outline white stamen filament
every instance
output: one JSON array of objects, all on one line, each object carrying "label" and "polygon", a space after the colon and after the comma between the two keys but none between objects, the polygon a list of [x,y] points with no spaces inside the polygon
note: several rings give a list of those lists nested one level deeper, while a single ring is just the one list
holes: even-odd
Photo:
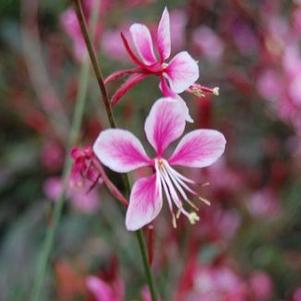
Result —
[{"label": "white stamen filament", "polygon": [[169,191],[165,182],[160,172],[159,171],[161,167],[160,166],[160,162],[156,161],[155,162],[155,166],[157,173],[157,178],[155,179],[158,179],[157,185],[159,185],[161,194],[160,195],[161,200],[162,198],[162,193],[161,182],[165,193],[170,211],[172,216],[172,221],[174,229],[175,228],[177,227],[176,223],[176,219],[174,214],[172,201],[170,196]]},{"label": "white stamen filament", "polygon": [[[188,192],[196,196],[201,200],[208,205],[210,205],[209,201],[201,197],[199,197],[197,193],[185,183],[195,184],[195,182],[179,173],[170,166],[166,160],[162,159],[155,159],[155,167],[157,174],[157,179],[156,184],[163,188],[172,215],[173,221],[173,226],[176,227],[176,219],[178,219],[181,213],[185,215],[188,219],[191,224],[196,223],[199,219],[199,217],[195,211],[189,212],[184,208],[183,203],[180,199],[180,197],[195,210],[198,211],[198,207],[189,199],[186,192]],[[173,204],[178,208],[177,213],[175,216],[173,209]],[[160,188],[161,193],[160,195],[162,198],[162,189]]]}]

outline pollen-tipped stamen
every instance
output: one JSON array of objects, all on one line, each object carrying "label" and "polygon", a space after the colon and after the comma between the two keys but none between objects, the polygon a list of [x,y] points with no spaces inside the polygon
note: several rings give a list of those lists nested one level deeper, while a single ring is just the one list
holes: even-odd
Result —
[{"label": "pollen-tipped stamen", "polygon": [[162,159],[158,159],[155,164],[157,173],[159,174],[163,188],[167,198],[172,215],[173,219],[173,224],[176,228],[176,222],[173,211],[172,206],[172,200],[178,209],[176,216],[176,219],[178,219],[181,213],[185,215],[191,223],[195,223],[198,219],[196,218],[197,214],[195,212],[191,213],[184,209],[183,204],[179,197],[178,192],[182,197],[193,209],[198,210],[195,204],[194,204],[188,199],[187,195],[184,190],[185,189],[195,195],[197,193],[187,186],[180,178],[184,179],[188,182],[194,182],[189,179],[183,176],[179,177],[175,171],[170,167],[167,161]]},{"label": "pollen-tipped stamen", "polygon": [[212,88],[198,84],[193,84],[192,86],[187,89],[187,93],[188,92],[198,97],[204,97],[206,93],[212,94],[216,96],[220,95],[219,94],[219,87],[216,87]]}]

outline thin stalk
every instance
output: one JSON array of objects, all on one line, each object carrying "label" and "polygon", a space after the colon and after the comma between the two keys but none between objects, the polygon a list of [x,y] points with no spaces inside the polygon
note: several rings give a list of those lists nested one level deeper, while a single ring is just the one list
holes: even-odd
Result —
[{"label": "thin stalk", "polygon": [[111,128],[116,128],[116,123],[113,114],[111,105],[108,94],[104,81],[102,73],[93,44],[90,36],[85,18],[82,7],[81,0],[73,0],[74,2],[77,16],[81,29],[86,45],[95,74],[102,95],[103,101],[110,124]]},{"label": "thin stalk", "polygon": [[[86,58],[81,67],[79,81],[79,88],[76,99],[70,132],[67,147],[67,151],[62,175],[63,181],[63,188],[58,200],[56,200],[53,211],[51,223],[49,226],[37,263],[37,270],[35,275],[31,299],[33,301],[39,301],[44,280],[46,275],[48,263],[56,232],[61,218],[65,197],[66,190],[71,169],[72,163],[69,152],[71,148],[76,142],[78,138],[83,116],[89,79],[89,65]],[[92,17],[92,25],[93,32],[96,24],[97,15]]]},{"label": "thin stalk", "polygon": [[153,301],[157,301],[157,294],[156,292],[152,274],[148,259],[147,252],[147,248],[146,248],[142,230],[138,230],[137,232],[136,230],[136,236],[138,241],[139,247],[141,254],[143,262],[145,273],[149,288],[151,296],[151,300]]},{"label": "thin stalk", "polygon": [[71,129],[67,148],[67,152],[62,176],[63,180],[63,188],[61,193],[59,197],[54,206],[52,219],[47,232],[46,236],[38,262],[38,267],[35,278],[31,300],[34,301],[38,301],[39,299],[42,287],[45,277],[47,269],[48,262],[54,239],[57,227],[58,227],[61,216],[65,198],[65,194],[68,183],[68,179],[70,174],[72,163],[69,152],[70,148],[74,145],[77,139],[81,124],[84,108],[85,103],[88,80],[88,65],[86,62],[81,69],[79,91],[77,97]]},{"label": "thin stalk", "polygon": [[[81,0],[73,0],[81,30],[84,37],[90,58],[93,69],[97,79],[98,84],[102,94],[103,101],[109,121],[111,127],[115,129],[117,125],[115,121],[112,109],[110,100],[107,92],[102,73],[92,41],[91,37],[90,37],[85,18],[83,11]],[[148,262],[148,258],[144,240],[142,230],[136,231],[136,236],[138,241],[139,249],[141,254],[145,272],[146,278],[149,288],[151,295],[152,301],[157,301],[157,297],[156,293],[152,274],[151,269]],[[128,197],[130,190],[129,179],[127,175],[123,176],[125,190]]]}]

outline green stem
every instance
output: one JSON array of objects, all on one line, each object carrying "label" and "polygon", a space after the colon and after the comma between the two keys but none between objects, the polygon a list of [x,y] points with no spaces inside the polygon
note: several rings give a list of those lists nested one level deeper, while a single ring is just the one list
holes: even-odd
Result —
[{"label": "green stem", "polygon": [[[85,18],[82,7],[81,0],[73,0],[74,2],[78,20],[83,34],[88,51],[93,69],[97,79],[98,84],[102,94],[102,98],[110,124],[111,128],[116,128],[116,124],[113,113],[110,100],[104,82],[102,73],[92,41],[91,37],[90,37]],[[147,281],[151,295],[152,301],[157,301],[157,298],[151,269],[148,262],[148,258],[144,240],[142,230],[136,231],[136,236],[138,241],[140,253],[141,253]],[[128,197],[130,190],[129,179],[126,174],[123,178],[125,190]]]},{"label": "green stem", "polygon": [[[69,152],[71,148],[76,142],[78,138],[83,116],[87,91],[88,90],[89,74],[89,65],[87,60],[85,60],[81,67],[79,81],[79,89],[77,94],[70,133],[68,141],[66,157],[62,175],[63,181],[63,189],[58,199],[55,203],[51,223],[48,229],[37,263],[37,269],[34,281],[31,299],[33,301],[38,301],[40,297],[43,284],[46,275],[48,263],[54,240],[61,216],[65,198],[65,194],[71,169],[72,163]],[[94,32],[97,16],[97,15],[92,17],[92,27]]]},{"label": "green stem", "polygon": [[95,74],[98,83],[102,96],[103,101],[110,124],[111,128],[116,128],[116,122],[115,122],[110,101],[109,98],[108,93],[105,86],[103,77],[102,73],[93,44],[90,36],[85,18],[82,7],[81,0],[74,0],[75,7],[77,16],[81,29],[86,45]]},{"label": "green stem", "polygon": [[80,83],[73,119],[70,135],[68,143],[67,152],[62,176],[63,180],[63,188],[61,193],[58,199],[55,203],[51,223],[48,229],[46,236],[38,262],[38,267],[34,283],[33,292],[31,299],[33,301],[38,301],[41,291],[43,283],[45,278],[47,267],[50,254],[54,240],[55,235],[62,213],[62,209],[64,204],[65,194],[66,188],[68,184],[68,180],[72,164],[72,161],[70,157],[69,151],[72,146],[76,142],[80,128],[83,114],[87,88],[88,80],[88,64],[84,64],[81,70]]},{"label": "green stem", "polygon": [[147,280],[151,296],[152,300],[152,301],[156,301],[157,300],[157,296],[156,292],[152,275],[151,269],[149,265],[147,253],[147,249],[146,248],[142,230],[138,230],[137,232],[136,230],[136,236],[138,241],[139,247],[141,254],[143,262],[145,273]]}]

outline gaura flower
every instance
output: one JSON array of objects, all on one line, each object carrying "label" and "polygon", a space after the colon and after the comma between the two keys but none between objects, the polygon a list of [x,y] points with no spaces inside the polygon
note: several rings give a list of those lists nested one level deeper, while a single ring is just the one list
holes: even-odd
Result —
[{"label": "gaura flower", "polygon": [[[133,24],[130,28],[130,32],[136,51],[137,55],[133,52],[125,35],[121,33],[122,40],[129,55],[132,60],[137,66],[137,68],[115,72],[106,79],[106,83],[116,79],[122,76],[130,74],[131,75],[115,94],[112,99],[112,105],[116,104],[122,96],[146,77],[150,75],[160,76],[160,88],[164,96],[174,96],[183,92],[196,82],[199,76],[199,71],[197,63],[188,53],[187,51],[183,51],[174,56],[169,62],[165,62],[170,56],[171,50],[170,19],[168,9],[165,7],[158,27],[156,36],[153,41],[149,30],[145,25],[137,23]],[[159,58],[155,54],[153,42],[154,42]]]},{"label": "gaura flower", "polygon": [[[162,207],[164,191],[172,217],[174,227],[176,227],[176,219],[183,213],[193,225],[199,218],[195,211],[190,212],[183,207],[189,205],[196,210],[198,208],[189,200],[188,193],[203,200],[191,186],[196,183],[180,173],[173,167],[178,166],[201,168],[212,164],[223,154],[226,142],[224,136],[216,130],[206,129],[195,130],[187,134],[181,139],[173,153],[169,156],[166,155],[166,148],[183,134],[185,127],[185,118],[181,106],[171,98],[161,98],[153,105],[145,123],[144,129],[147,139],[156,152],[154,158],[150,158],[146,153],[140,141],[131,132],[120,129],[107,129],[100,133],[93,147],[95,154],[104,165],[117,172],[126,173],[141,167],[151,166],[154,172],[151,176],[138,179],[133,186],[126,215],[126,226],[128,230],[134,231],[151,222],[159,213]],[[173,212],[176,207],[177,215]]]},{"label": "gaura flower", "polygon": [[87,279],[86,283],[89,290],[93,295],[97,301],[120,301],[124,300],[124,285],[121,279],[118,278],[113,281],[109,282],[105,281],[102,279],[98,277],[94,276],[89,276]]}]

